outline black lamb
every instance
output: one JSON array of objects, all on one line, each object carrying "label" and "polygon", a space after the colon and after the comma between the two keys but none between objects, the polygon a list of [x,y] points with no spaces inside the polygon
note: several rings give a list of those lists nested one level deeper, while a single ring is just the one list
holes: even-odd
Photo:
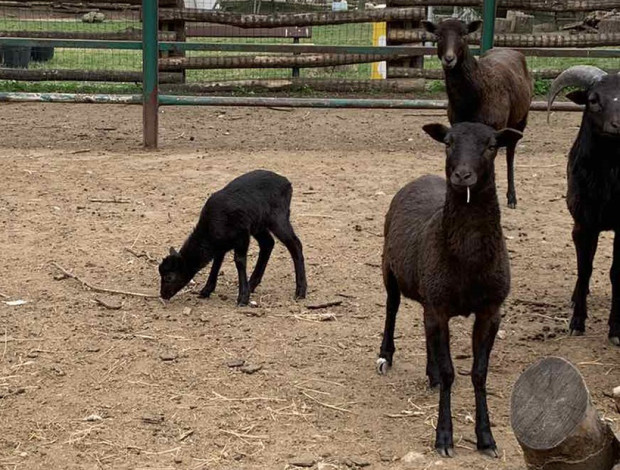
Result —
[{"label": "black lamb", "polygon": [[[527,68],[525,57],[521,52],[504,48],[494,48],[485,53],[477,61],[469,49],[466,37],[477,30],[481,25],[481,21],[474,21],[468,24],[458,20],[448,19],[437,25],[427,21],[422,22],[423,27],[437,37],[437,54],[442,63],[444,72],[448,99],[448,116],[451,124],[462,122],[481,122],[498,130],[508,127],[521,131],[525,129],[533,92],[533,84]],[[515,144],[508,145],[506,151],[508,184],[507,197],[509,208],[515,208],[517,203],[514,175]]]},{"label": "black lamb", "polygon": [[514,129],[495,130],[481,123],[459,123],[450,129],[440,124],[425,125],[424,129],[432,138],[446,145],[446,179],[432,175],[426,175],[406,185],[393,198],[385,220],[383,260],[383,277],[387,294],[385,327],[377,367],[379,373],[384,374],[391,365],[394,352],[394,328],[401,295],[419,302],[423,306],[427,359],[426,373],[431,387],[440,386],[439,416],[436,431],[435,447],[443,457],[453,456],[453,438],[450,402],[454,373],[449,346],[449,321],[451,317],[475,315],[473,338],[474,360],[472,374],[476,405],[476,432],[478,449],[496,457],[496,445],[490,427],[486,397],[486,382],[489,358],[500,323],[500,307],[509,293],[510,283],[509,260],[500,222],[500,211],[495,182],[494,163],[498,148],[514,145],[523,135]]},{"label": "black lamb", "polygon": [[[170,254],[160,264],[161,285],[160,296],[165,299],[170,299],[190,281],[196,274],[213,260],[213,264],[207,281],[199,295],[204,298],[209,297],[216,287],[218,274],[225,254],[234,249],[234,260],[238,272],[239,286],[238,305],[248,305],[250,295],[260,283],[274,245],[273,234],[286,246],[294,262],[296,281],[295,299],[305,298],[307,286],[302,245],[289,221],[292,185],[286,178],[270,171],[256,170],[236,178],[221,190],[211,195],[202,209],[198,223],[179,251],[171,247]],[[246,266],[250,235],[259,243],[259,257],[248,284]]]},{"label": "black lamb", "polygon": [[549,108],[559,92],[566,87],[578,87],[576,91],[570,93],[566,96],[576,103],[585,106],[579,132],[568,155],[567,176],[568,181],[567,204],[574,221],[572,236],[576,248],[578,276],[572,297],[573,313],[570,325],[570,334],[584,334],[587,315],[587,297],[599,235],[603,231],[614,230],[613,260],[610,275],[612,287],[612,302],[609,320],[609,338],[612,344],[620,347],[620,133],[620,74],[608,74],[597,67],[587,66],[574,66],[561,73],[552,84],[548,102]]}]

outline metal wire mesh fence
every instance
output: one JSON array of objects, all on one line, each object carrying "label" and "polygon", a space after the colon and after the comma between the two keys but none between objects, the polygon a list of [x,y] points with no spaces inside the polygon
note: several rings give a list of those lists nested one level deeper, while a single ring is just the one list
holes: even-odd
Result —
[{"label": "metal wire mesh fence", "polygon": [[[468,20],[480,17],[480,7],[463,7],[476,0],[454,0],[455,6],[428,8],[429,0],[386,0],[387,4],[376,5],[370,1],[324,0],[159,0],[159,41],[229,45],[304,44],[317,46],[377,46],[381,45],[432,46],[433,38],[419,27],[419,20],[429,17],[438,22],[450,16]],[[49,47],[2,44],[2,38],[38,38],[116,41],[140,41],[142,37],[141,0],[98,0],[0,1],[0,91],[28,90],[35,81],[53,91],[102,91],[101,84],[116,82],[126,91],[137,92],[140,86],[142,62],[140,50],[63,47]],[[160,53],[160,83],[165,92],[190,93],[234,91],[243,89],[365,92],[375,89],[386,91],[420,91],[422,77],[427,90],[441,90],[442,73],[440,65],[430,47],[422,54],[391,57],[378,63],[371,53],[327,52],[317,49],[311,53],[269,52],[167,50]],[[501,10],[496,22],[496,46],[531,48],[528,64],[538,78],[551,78],[566,67],[579,63],[597,65],[610,70],[620,68],[617,56],[584,58],[584,53],[561,53],[562,57],[537,57],[536,47],[591,48],[594,56],[620,44],[620,31],[606,30],[603,34],[596,28],[605,21],[613,26],[614,18],[604,14],[589,19],[587,11],[568,16],[564,12],[526,12],[537,1],[523,0],[525,12]],[[480,37],[472,34],[471,45],[479,44]],[[573,29],[558,31],[567,25]]]},{"label": "metal wire mesh fence", "polygon": [[[0,3],[0,38],[31,38],[97,40],[140,39],[141,35],[140,11],[138,5],[126,5],[105,4],[90,8],[81,3],[36,2],[26,2],[5,1]],[[0,70],[0,87],[5,89],[15,87],[15,80],[34,81],[63,80],[79,81],[94,80],[103,82],[134,81],[141,81],[141,56],[139,51],[65,47],[15,46],[2,44],[0,51],[2,62]]]}]

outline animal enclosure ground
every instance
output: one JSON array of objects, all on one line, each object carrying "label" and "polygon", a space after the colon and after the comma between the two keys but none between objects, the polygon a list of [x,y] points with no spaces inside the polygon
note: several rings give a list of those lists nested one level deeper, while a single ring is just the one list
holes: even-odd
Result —
[{"label": "animal enclosure ground", "polygon": [[[603,235],[597,253],[586,336],[566,337],[576,265],[571,239],[571,220],[565,205],[565,157],[579,125],[579,114],[555,113],[549,126],[542,113],[534,113],[516,156],[517,210],[505,208],[505,156],[501,151],[497,167],[503,226],[511,256],[512,290],[505,306],[501,335],[492,354],[488,383],[491,420],[502,458],[496,463],[475,452],[473,388],[470,381],[472,318],[451,321],[452,350],[457,376],[452,397],[457,458],[441,461],[432,449],[439,397],[426,389],[424,336],[419,305],[404,301],[397,322],[395,364],[388,376],[377,376],[374,368],[383,329],[385,297],[379,268],[384,214],[394,193],[406,182],[424,173],[443,173],[444,150],[421,131],[423,123],[446,121],[441,111],[291,110],[232,108],[163,108],[161,116],[161,151],[150,153],[141,150],[141,107],[78,105],[3,104],[0,122],[3,133],[0,155],[0,213],[2,253],[0,268],[0,467],[8,469],[149,468],[169,469],[284,468],[295,461],[326,470],[368,465],[377,469],[523,469],[522,457],[509,425],[509,400],[512,386],[522,369],[543,355],[560,355],[576,364],[585,377],[596,406],[618,432],[620,418],[607,394],[619,384],[620,352],[607,343],[612,237]],[[53,261],[93,286],[155,294],[158,288],[157,262],[173,244],[177,248],[190,231],[207,196],[239,174],[254,168],[268,168],[287,176],[293,183],[292,221],[304,245],[310,290],[307,300],[295,303],[293,265],[283,245],[277,243],[263,282],[252,297],[256,308],[236,308],[237,280],[231,256],[227,256],[216,292],[209,301],[195,296],[208,273],[201,273],[192,287],[165,305],[160,300],[95,292],[60,273]],[[307,306],[329,302],[340,304],[312,311]],[[4,302],[22,299],[28,303],[11,307]],[[251,263],[257,258],[253,242]]]}]

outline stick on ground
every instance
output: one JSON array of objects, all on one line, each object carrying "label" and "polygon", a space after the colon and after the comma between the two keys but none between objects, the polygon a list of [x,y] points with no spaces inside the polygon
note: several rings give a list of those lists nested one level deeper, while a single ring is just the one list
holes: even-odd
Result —
[{"label": "stick on ground", "polygon": [[147,298],[159,298],[159,295],[152,294],[140,293],[111,289],[95,286],[83,280],[77,276],[72,273],[68,271],[57,263],[55,262],[50,263],[56,268],[61,271],[64,275],[77,281],[81,283],[83,287],[96,292],[105,293],[115,294]]},{"label": "stick on ground", "polygon": [[333,405],[322,402],[315,398],[310,395],[302,390],[301,393],[313,401],[327,408],[331,409],[348,413],[354,413],[350,410],[346,409]]},{"label": "stick on ground", "polygon": [[313,310],[318,309],[322,309],[334,306],[338,306],[342,304],[342,301],[338,300],[336,301],[331,301],[323,303],[310,305],[306,305],[306,308]]}]

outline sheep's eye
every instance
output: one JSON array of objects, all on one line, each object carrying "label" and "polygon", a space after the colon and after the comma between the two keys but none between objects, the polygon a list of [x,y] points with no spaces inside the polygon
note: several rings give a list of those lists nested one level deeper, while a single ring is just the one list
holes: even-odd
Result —
[{"label": "sheep's eye", "polygon": [[495,144],[491,144],[488,146],[488,150],[491,151],[495,151],[497,150],[497,146]]}]

